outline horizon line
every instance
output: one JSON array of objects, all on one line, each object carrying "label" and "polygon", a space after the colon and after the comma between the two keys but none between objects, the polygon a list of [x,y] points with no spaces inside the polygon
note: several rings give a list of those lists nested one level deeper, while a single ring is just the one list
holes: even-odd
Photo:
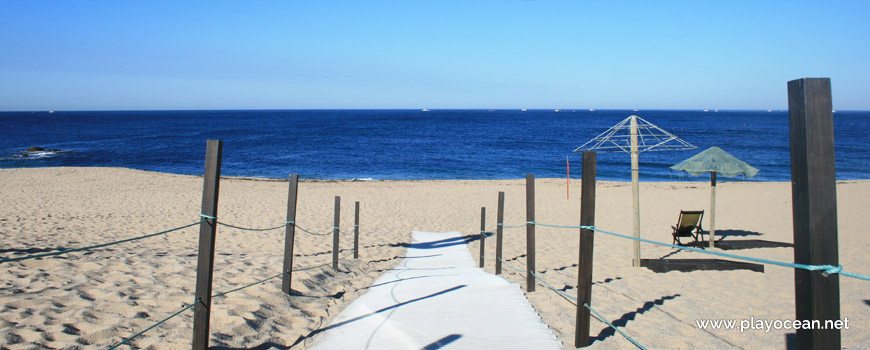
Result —
[{"label": "horizon line", "polygon": [[[586,108],[230,108],[226,109],[222,108],[208,109],[191,108],[187,109],[82,109],[60,110],[43,109],[39,110],[0,110],[0,113],[45,113],[68,112],[168,112],[201,111],[374,111],[383,110],[428,112],[436,111],[550,111],[561,113],[589,112],[602,111],[628,111],[632,112],[649,111],[696,111],[712,113],[723,112],[746,111],[781,112],[787,112],[787,109],[722,109],[680,108]],[[841,110],[834,109],[833,112],[866,112],[870,110],[855,109]]]}]

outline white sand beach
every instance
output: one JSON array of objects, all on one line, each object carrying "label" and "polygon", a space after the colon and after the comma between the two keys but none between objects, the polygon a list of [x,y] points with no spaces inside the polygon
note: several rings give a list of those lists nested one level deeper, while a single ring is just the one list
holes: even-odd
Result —
[{"label": "white sand beach", "polygon": [[[283,295],[278,278],[213,299],[210,342],[214,349],[305,349],[317,342],[318,332],[404,256],[412,231],[480,233],[480,207],[487,207],[487,230],[495,230],[498,191],[506,192],[505,225],[518,225],[526,222],[524,180],[378,181],[301,181],[299,187],[298,226],[318,233],[332,230],[333,196],[342,197],[341,227],[349,232],[353,226],[353,202],[360,201],[361,259],[343,259],[337,272],[328,265],[293,273],[294,296]],[[198,229],[193,227],[160,236],[88,251],[40,259],[0,264],[0,349],[104,349],[179,310],[193,301]],[[599,234],[595,236],[592,307],[648,349],[784,349],[791,330],[698,329],[697,320],[794,320],[794,270],[766,265],[764,273],[745,271],[710,271],[655,273],[645,268],[631,268],[632,241]],[[0,169],[0,258],[72,248],[138,236],[198,222],[203,178],[118,168],[60,168]],[[792,243],[791,183],[724,182],[719,184],[716,229],[726,240],[755,239]],[[278,274],[283,260],[284,229],[254,232],[218,226],[213,289],[217,294]],[[286,219],[288,181],[222,178],[218,214],[222,223],[261,228],[281,225]],[[640,189],[642,238],[669,243],[680,210],[709,209],[709,182],[643,182]],[[870,197],[870,181],[838,181],[839,257],[846,271],[870,275],[870,242],[866,234],[870,221],[865,209]],[[537,227],[537,270],[542,278],[570,295],[577,295],[578,230]],[[841,317],[849,319],[849,329],[841,331],[844,348],[870,348],[870,282],[840,276]],[[579,225],[580,181],[571,181],[571,200],[565,199],[565,179],[537,179],[537,222],[562,225]],[[597,192],[596,227],[623,234],[631,234],[631,184],[600,181]],[[575,307],[567,300],[541,285],[525,296],[566,349],[573,349]],[[187,311],[121,347],[144,349],[188,349],[192,334],[192,311]],[[331,262],[331,237],[297,234],[295,267],[299,268]],[[505,230],[504,258],[512,267],[523,268],[525,261],[525,230]],[[634,346],[603,323],[592,320],[593,349],[625,349]],[[735,254],[781,261],[794,261],[792,248],[758,248],[728,251]],[[643,244],[643,258],[708,258],[702,254]],[[525,289],[525,277],[505,269],[504,277]],[[486,239],[487,257],[495,255],[495,239]],[[342,235],[342,249],[351,248],[351,236]],[[468,246],[473,257],[478,256],[478,240]],[[485,271],[494,272],[493,263],[486,261]]]}]

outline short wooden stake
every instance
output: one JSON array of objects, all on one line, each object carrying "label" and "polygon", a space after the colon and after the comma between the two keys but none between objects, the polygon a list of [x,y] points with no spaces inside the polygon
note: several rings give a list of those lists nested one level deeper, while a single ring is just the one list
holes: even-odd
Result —
[{"label": "short wooden stake", "polygon": [[[214,252],[216,235],[217,219],[207,218],[200,226],[195,297],[199,301],[194,307],[194,320],[192,349],[197,350],[207,350],[209,343],[210,308],[211,302]],[[217,216],[220,175],[223,144],[221,140],[207,140],[201,213],[208,216],[216,218]]]},{"label": "short wooden stake", "polygon": [[527,221],[526,225],[527,233],[527,274],[526,278],[527,286],[527,292],[531,292],[535,291],[535,279],[533,274],[535,270],[535,197],[534,174],[526,174],[526,207]]},{"label": "short wooden stake", "polygon": [[282,291],[287,294],[291,294],[291,283],[293,268],[295,233],[296,208],[298,193],[298,174],[291,174],[289,180],[288,200],[287,211],[287,224],[285,230],[285,236],[284,257],[282,281]]},{"label": "short wooden stake", "polygon": [[502,245],[503,235],[504,213],[504,192],[499,191],[498,196],[497,221],[496,248],[495,275],[501,274],[502,270]]},{"label": "short wooden stake", "polygon": [[355,204],[355,208],[354,231],[354,259],[359,259],[359,220],[360,202],[356,200]]},{"label": "short wooden stake", "polygon": [[[831,84],[829,78],[804,78],[788,82],[788,91],[792,177],[794,246],[794,261],[799,264],[838,266],[838,238],[833,116],[832,111]],[[800,269],[795,269],[795,286],[796,320],[806,321],[819,320],[824,327],[826,321],[840,322],[840,308],[839,275]],[[837,329],[801,329],[796,330],[798,349],[841,349],[841,331]]]},{"label": "short wooden stake", "polygon": [[339,250],[340,223],[340,196],[335,196],[334,213],[333,240],[333,252],[332,256],[333,260],[332,265],[334,270],[338,270]]},{"label": "short wooden stake", "polygon": [[[583,305],[591,305],[591,293],[593,266],[594,231],[587,229],[580,229],[579,259],[578,265],[577,308],[575,326],[575,347],[585,347],[590,345],[590,310]],[[581,211],[580,226],[594,226],[595,218],[596,172],[596,152],[582,152],[583,161],[582,166]]]},{"label": "short wooden stake", "polygon": [[486,208],[481,206],[481,218],[480,241],[480,248],[479,267],[484,268],[485,250],[485,237],[486,239],[485,230],[485,216]]}]

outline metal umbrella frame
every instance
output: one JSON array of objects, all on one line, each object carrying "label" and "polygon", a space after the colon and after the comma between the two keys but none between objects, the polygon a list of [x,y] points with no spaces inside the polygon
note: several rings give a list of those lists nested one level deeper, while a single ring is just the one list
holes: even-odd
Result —
[{"label": "metal umbrella frame", "polygon": [[757,174],[759,170],[751,166],[718,147],[713,146],[675,165],[670,167],[671,170],[682,171],[694,176],[699,176],[705,173],[710,173],[711,183],[711,197],[710,214],[709,237],[709,247],[713,247],[715,238],[715,223],[716,203],[717,173],[727,177],[734,177],[742,174],[748,178],[752,178]]}]

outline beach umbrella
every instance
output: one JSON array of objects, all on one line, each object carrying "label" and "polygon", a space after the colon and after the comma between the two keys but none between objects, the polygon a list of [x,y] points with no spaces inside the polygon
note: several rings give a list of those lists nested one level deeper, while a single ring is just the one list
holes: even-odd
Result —
[{"label": "beach umbrella", "polygon": [[[639,153],[649,151],[681,150],[697,148],[695,146],[666,131],[636,115],[632,115],[580,146],[574,152],[590,151],[605,152],[624,152],[630,154],[631,160],[632,188],[634,221],[633,219],[634,237],[640,240],[639,189]],[[641,254],[639,241],[635,239],[633,266],[639,268]]]},{"label": "beach umbrella", "polygon": [[717,173],[727,177],[734,177],[742,174],[749,179],[757,174],[758,170],[723,150],[715,146],[707,149],[669,168],[672,170],[679,171],[683,171],[693,176],[699,176],[705,173],[710,173],[711,183],[711,197],[710,220],[709,232],[710,234],[709,246],[714,247],[715,227],[715,213],[716,183]]}]

